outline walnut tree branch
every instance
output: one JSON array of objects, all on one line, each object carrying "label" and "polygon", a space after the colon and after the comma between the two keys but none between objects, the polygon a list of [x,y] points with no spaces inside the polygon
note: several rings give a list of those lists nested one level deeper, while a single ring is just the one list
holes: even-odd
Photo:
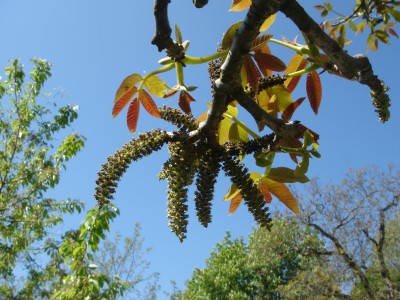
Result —
[{"label": "walnut tree branch", "polygon": [[280,10],[282,12],[290,19],[294,22],[297,27],[306,35],[310,42],[316,45],[326,53],[342,75],[347,78],[352,79],[356,79],[361,83],[369,86],[372,91],[376,92],[380,92],[384,87],[381,80],[373,73],[372,67],[367,57],[361,55],[351,56],[341,48],[335,40],[329,37],[311,17],[307,13],[299,3],[295,0],[284,0]]}]

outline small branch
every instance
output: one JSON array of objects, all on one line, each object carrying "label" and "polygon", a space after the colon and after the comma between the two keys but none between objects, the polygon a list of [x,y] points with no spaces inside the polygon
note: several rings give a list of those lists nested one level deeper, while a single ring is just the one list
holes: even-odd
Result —
[{"label": "small branch", "polygon": [[306,35],[310,42],[318,46],[327,54],[343,76],[350,79],[356,79],[361,83],[369,86],[372,91],[377,92],[382,92],[384,88],[380,79],[374,74],[368,58],[362,55],[357,55],[353,57],[348,54],[339,46],[337,42],[328,36],[320,27],[306,12],[298,2],[294,0],[285,0],[284,3],[280,9],[287,17],[291,19],[300,30]]},{"label": "small branch", "polygon": [[321,234],[322,235],[328,239],[333,242],[337,251],[338,255],[340,255],[344,260],[349,267],[357,274],[370,299],[375,299],[374,292],[373,292],[368,279],[365,275],[361,268],[353,259],[341,244],[339,240],[333,235],[324,230],[324,229],[317,224],[308,221],[308,225],[313,227],[318,230]]}]

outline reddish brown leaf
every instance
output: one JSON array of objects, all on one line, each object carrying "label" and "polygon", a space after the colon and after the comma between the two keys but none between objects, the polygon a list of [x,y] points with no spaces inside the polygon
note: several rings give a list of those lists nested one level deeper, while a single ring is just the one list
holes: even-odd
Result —
[{"label": "reddish brown leaf", "polygon": [[390,28],[387,29],[387,30],[391,35],[396,37],[399,38],[398,34],[397,33],[394,29]]},{"label": "reddish brown leaf", "polygon": [[282,61],[277,57],[271,54],[256,51],[254,55],[254,58],[258,65],[262,73],[265,74],[265,69],[277,72],[281,72],[285,70],[286,66],[284,62]]},{"label": "reddish brown leaf", "polygon": [[120,113],[130,100],[135,94],[137,92],[137,88],[136,87],[132,87],[119,99],[114,103],[114,106],[112,112],[112,117],[115,117]]},{"label": "reddish brown leaf", "polygon": [[294,163],[295,162],[297,164],[298,164],[298,160],[296,155],[292,153],[290,153],[290,157]]},{"label": "reddish brown leaf", "polygon": [[163,98],[169,98],[176,94],[177,92],[177,90],[170,90],[168,91],[164,94]]},{"label": "reddish brown leaf", "polygon": [[296,101],[292,103],[286,108],[282,114],[282,119],[286,122],[287,122],[292,118],[293,114],[296,110],[301,104],[305,99],[305,97],[302,97],[296,100]]},{"label": "reddish brown leaf", "polygon": [[195,101],[195,100],[190,94],[185,91],[181,91],[179,95],[178,102],[179,107],[183,110],[182,111],[186,113],[187,114],[191,114],[190,102]]},{"label": "reddish brown leaf", "polygon": [[272,201],[272,196],[271,194],[265,185],[261,182],[258,186],[259,191],[261,192],[264,197],[264,198],[267,203],[271,203]]},{"label": "reddish brown leaf", "polygon": [[146,91],[147,90],[140,90],[138,96],[139,99],[146,111],[151,115],[158,118],[160,117],[160,114],[157,106],[152,98]]},{"label": "reddish brown leaf", "polygon": [[316,115],[317,113],[318,115],[318,110],[321,102],[322,94],[322,88],[320,78],[317,72],[313,70],[313,72],[307,74],[306,84],[306,88],[308,97],[311,107]]},{"label": "reddish brown leaf", "polygon": [[244,67],[246,74],[247,82],[255,92],[256,91],[258,90],[258,81],[261,76],[260,72],[254,62],[250,55],[246,55],[244,61]]},{"label": "reddish brown leaf", "polygon": [[251,51],[257,51],[259,48],[264,46],[272,37],[272,35],[270,34],[261,34],[263,35],[259,35],[253,42],[251,47]]},{"label": "reddish brown leaf", "polygon": [[230,203],[229,211],[229,215],[232,215],[237,209],[242,201],[242,196],[239,192],[237,195],[233,197]]},{"label": "reddish brown leaf", "polygon": [[[289,74],[304,69],[308,63],[308,61],[302,58],[305,56],[299,54],[295,54],[289,63],[286,69],[285,74]],[[285,81],[285,85],[286,85],[290,93],[292,93],[295,88],[300,80],[301,76],[297,76],[295,77],[289,78]]]},{"label": "reddish brown leaf", "polygon": [[131,103],[128,110],[127,117],[127,124],[128,128],[131,132],[135,132],[136,130],[139,115],[140,107],[140,103],[138,99],[136,97]]}]

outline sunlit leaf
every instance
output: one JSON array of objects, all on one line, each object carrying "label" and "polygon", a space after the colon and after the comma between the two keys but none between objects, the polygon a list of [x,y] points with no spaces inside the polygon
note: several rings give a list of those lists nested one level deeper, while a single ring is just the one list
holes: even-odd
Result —
[{"label": "sunlit leaf", "polygon": [[310,180],[304,174],[300,176],[296,176],[294,172],[294,170],[284,167],[278,167],[276,168],[271,168],[267,176],[269,178],[275,181],[283,183],[293,183],[297,182],[304,183],[308,182]]},{"label": "sunlit leaf", "polygon": [[225,33],[222,39],[221,45],[223,49],[229,49],[231,46],[233,42],[235,33],[240,26],[243,22],[244,21],[241,21],[231,25]]},{"label": "sunlit leaf", "polygon": [[119,114],[131,99],[136,93],[137,92],[137,88],[134,86],[126,93],[124,97],[120,98],[118,101],[114,102],[114,104],[112,112],[112,116],[115,117]]},{"label": "sunlit leaf", "polygon": [[238,114],[238,109],[235,105],[229,104],[227,108],[227,110],[228,111],[224,112],[232,116],[236,117]]},{"label": "sunlit leaf", "polygon": [[230,128],[232,124],[231,120],[228,118],[226,117],[221,120],[220,125],[218,131],[218,140],[220,145],[224,144],[229,141],[229,134]]},{"label": "sunlit leaf", "polygon": [[145,85],[149,92],[155,96],[160,98],[165,97],[165,95],[168,89],[164,81],[163,81],[158,77],[154,75],[153,75],[146,80]]},{"label": "sunlit leaf", "polygon": [[287,122],[292,118],[293,114],[305,99],[305,97],[301,97],[292,103],[286,108],[282,114],[281,118],[286,122]]},{"label": "sunlit leaf", "polygon": [[158,118],[160,117],[160,114],[157,106],[151,96],[144,90],[140,90],[138,94],[138,98],[147,112],[151,115]]},{"label": "sunlit leaf", "polygon": [[227,193],[224,197],[224,200],[227,201],[231,200],[232,199],[240,193],[240,189],[236,186],[237,185],[233,183],[230,187]]},{"label": "sunlit leaf", "polygon": [[[304,59],[304,56],[299,54],[295,54],[287,66],[285,73],[286,75],[297,71],[302,70],[307,66],[308,61]],[[289,78],[285,81],[285,85],[288,89],[291,94],[293,91],[296,87],[301,77],[302,76],[297,76],[295,77]]]},{"label": "sunlit leaf", "polygon": [[179,27],[178,24],[175,24],[175,33],[176,41],[178,44],[182,44],[182,35]]},{"label": "sunlit leaf", "polygon": [[322,94],[322,88],[319,75],[316,71],[313,71],[307,74],[306,85],[307,94],[311,107],[316,115],[317,113],[318,115],[318,110],[321,102]]},{"label": "sunlit leaf", "polygon": [[139,115],[140,107],[140,103],[138,99],[136,97],[131,103],[128,110],[127,117],[127,124],[128,128],[131,132],[135,132],[136,130]]},{"label": "sunlit leaf", "polygon": [[276,18],[276,14],[274,14],[272,15],[266,19],[262,25],[261,26],[259,31],[261,32],[264,31],[268,30],[269,28],[274,22]]},{"label": "sunlit leaf", "polygon": [[233,0],[233,2],[231,8],[228,10],[231,11],[238,12],[249,8],[252,2],[251,0]]},{"label": "sunlit leaf", "polygon": [[138,74],[132,74],[124,79],[121,84],[117,90],[114,100],[114,105],[112,113],[112,117],[116,117],[120,112],[132,98],[135,94],[137,91],[137,89],[135,85],[142,80],[142,77]]},{"label": "sunlit leaf", "polygon": [[248,133],[240,126],[237,123],[233,123],[230,128],[229,131],[229,140],[232,141],[238,141],[245,142],[249,141]]},{"label": "sunlit leaf", "polygon": [[229,215],[235,214],[234,213],[237,209],[242,201],[242,196],[240,193],[233,197],[230,203],[229,211]]},{"label": "sunlit leaf", "polygon": [[264,178],[263,177],[262,182],[271,194],[275,196],[277,198],[283,203],[291,210],[297,214],[299,213],[299,208],[297,200],[295,198],[289,189],[284,183],[278,182],[275,181],[268,178]]}]

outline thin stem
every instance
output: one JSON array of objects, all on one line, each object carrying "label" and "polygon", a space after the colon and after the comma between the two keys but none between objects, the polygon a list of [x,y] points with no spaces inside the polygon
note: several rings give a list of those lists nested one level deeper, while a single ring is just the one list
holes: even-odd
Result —
[{"label": "thin stem", "polygon": [[228,50],[223,50],[225,51],[217,52],[207,56],[195,57],[185,55],[185,60],[184,58],[183,63],[188,64],[200,64],[208,62],[222,57],[226,55],[230,51]]},{"label": "thin stem", "polygon": [[307,52],[308,55],[308,48],[307,47],[302,45],[303,46],[297,46],[291,43],[286,42],[272,38],[269,41],[280,45],[295,51],[300,54],[305,54],[304,52]]},{"label": "thin stem", "polygon": [[149,73],[145,76],[143,78],[141,83],[138,88],[138,90],[142,89],[143,85],[144,85],[146,80],[152,76],[157,74],[166,72],[175,68],[175,63],[171,63]]}]

